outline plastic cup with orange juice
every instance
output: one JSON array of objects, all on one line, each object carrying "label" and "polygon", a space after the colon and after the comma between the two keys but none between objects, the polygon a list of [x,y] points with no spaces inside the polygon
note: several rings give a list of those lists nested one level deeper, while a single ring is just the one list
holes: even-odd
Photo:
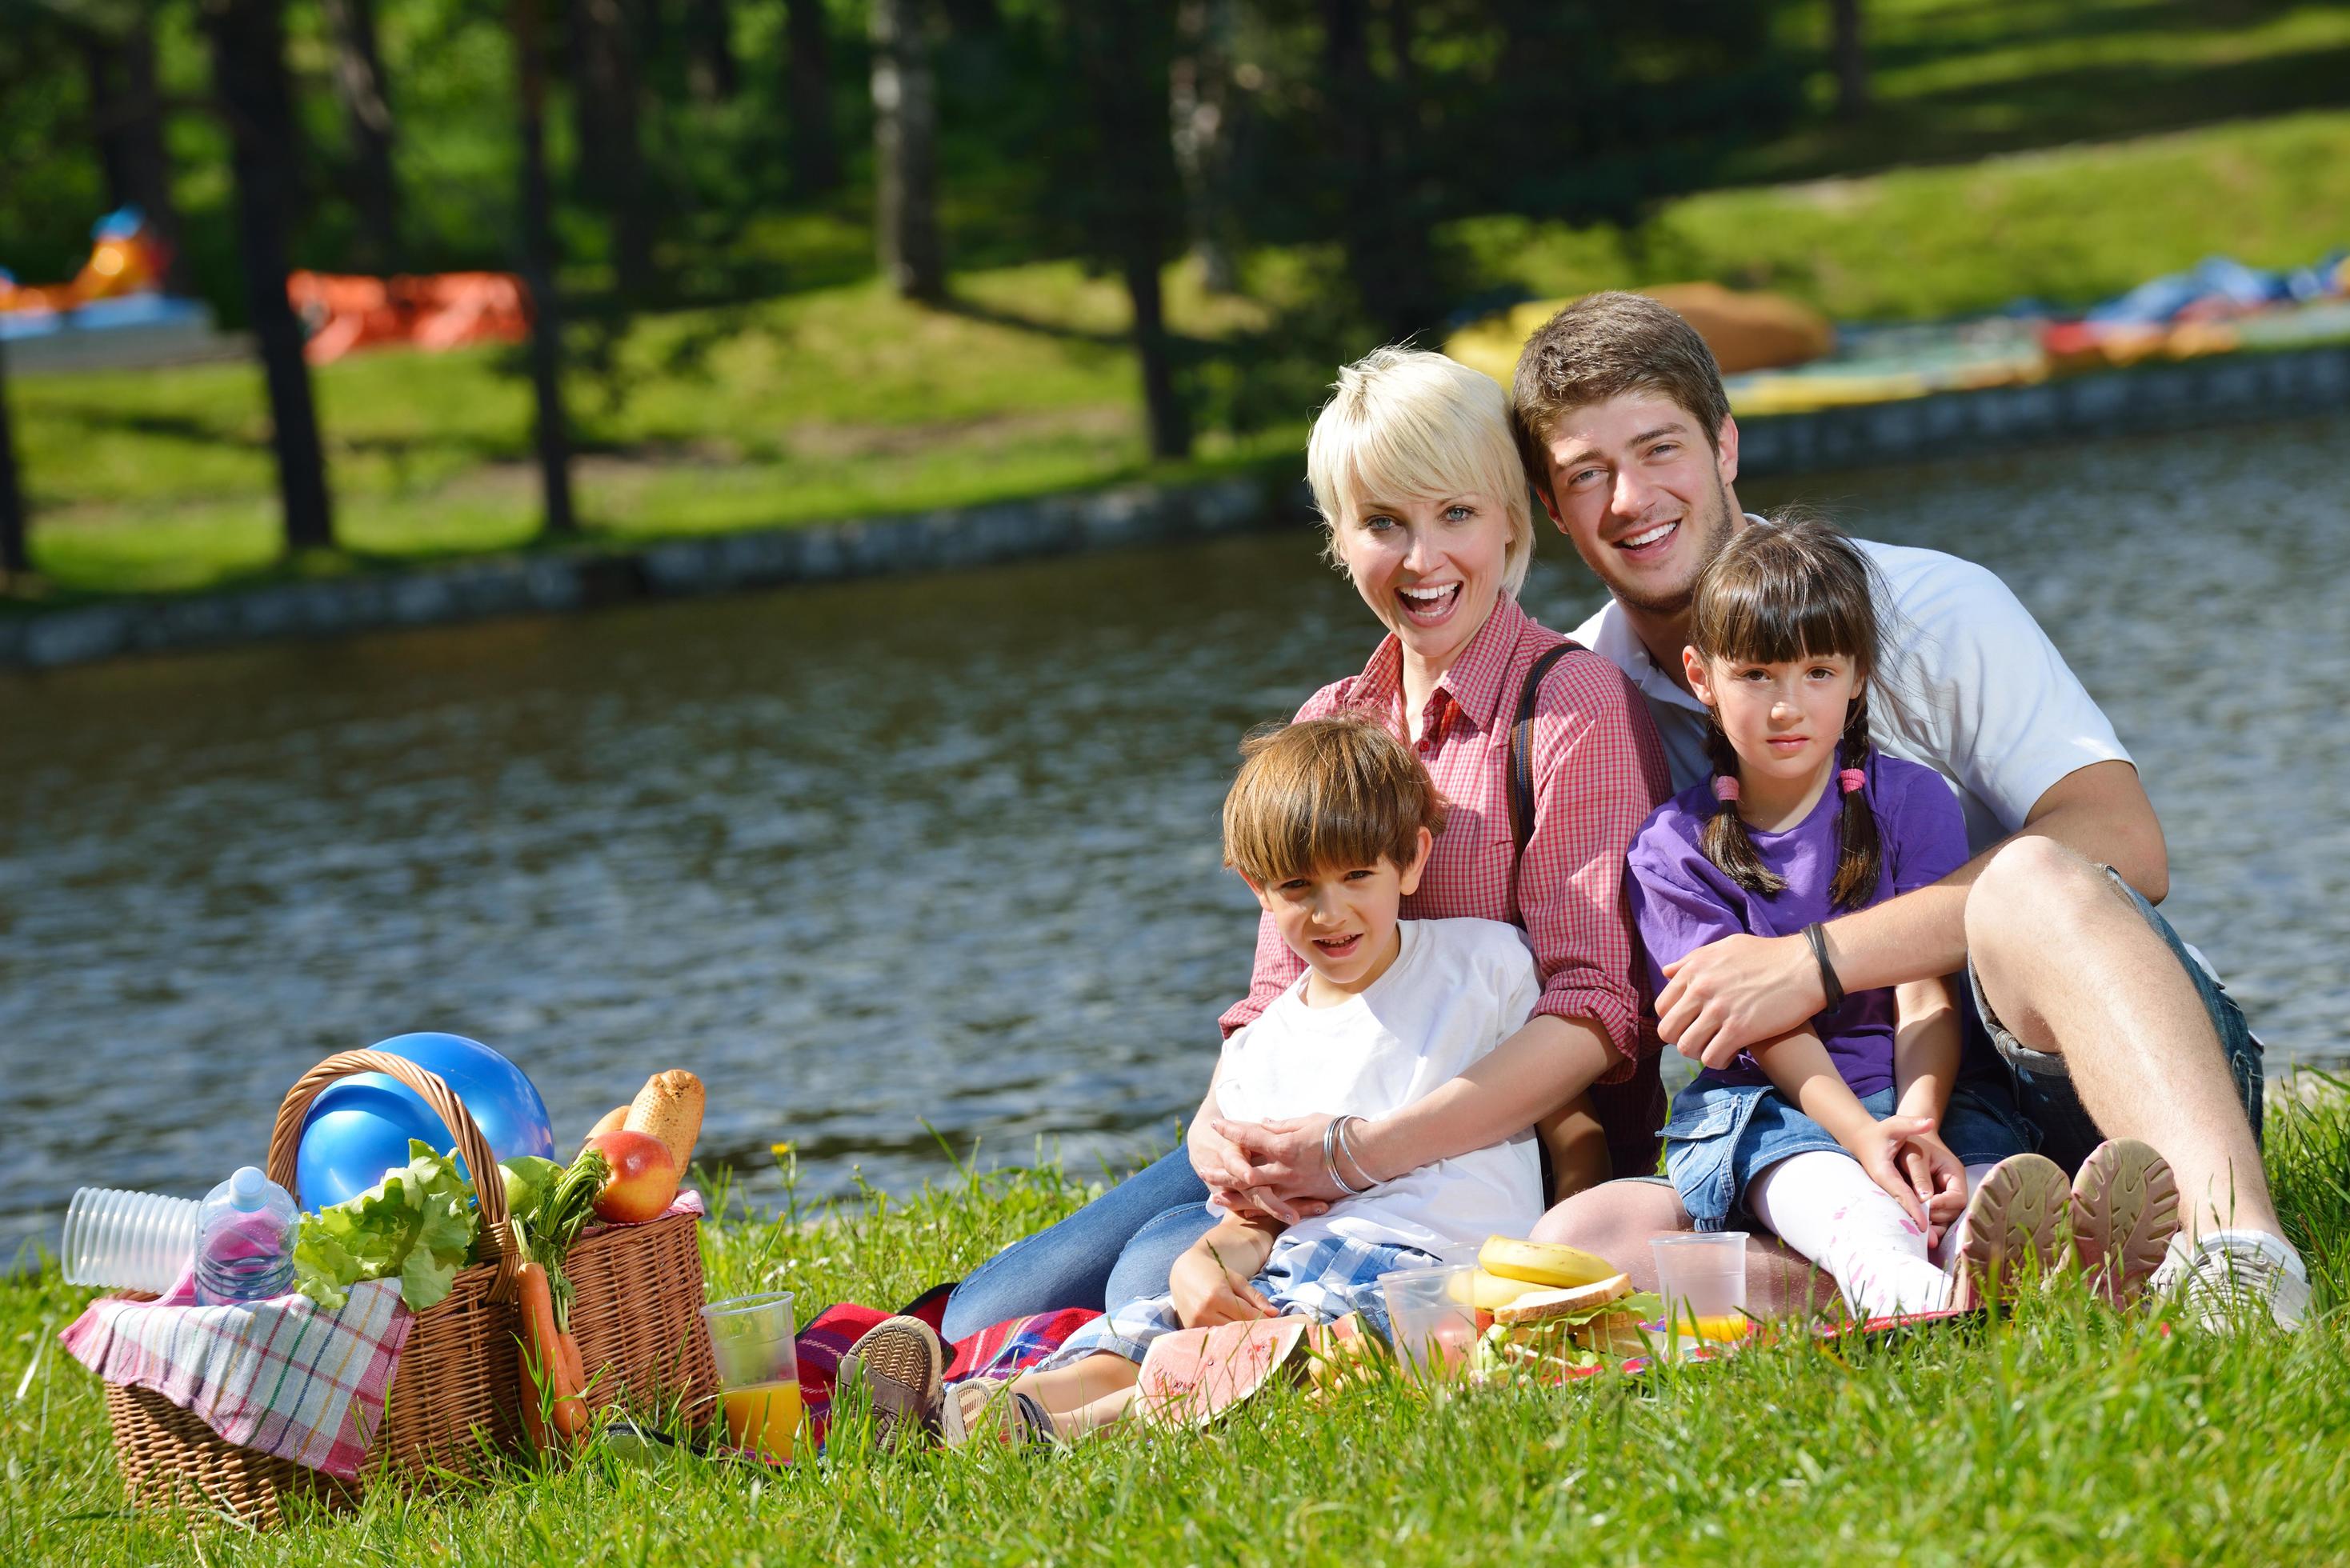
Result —
[{"label": "plastic cup with orange juice", "polygon": [[730,1442],[777,1462],[792,1461],[803,1408],[796,1368],[795,1333],[791,1293],[778,1292],[712,1302],[702,1308],[721,1382],[723,1403]]},{"label": "plastic cup with orange juice", "polygon": [[1668,1344],[1678,1348],[1678,1341],[1694,1341],[1698,1346],[1742,1343],[1751,1325],[1747,1307],[1746,1232],[1718,1231],[1653,1238],[1651,1244],[1659,1272]]}]

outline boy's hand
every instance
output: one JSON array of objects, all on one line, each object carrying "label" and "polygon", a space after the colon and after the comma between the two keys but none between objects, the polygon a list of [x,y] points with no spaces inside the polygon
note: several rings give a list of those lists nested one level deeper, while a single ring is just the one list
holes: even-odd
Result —
[{"label": "boy's hand", "polygon": [[[1911,1141],[1932,1135],[1936,1123],[1932,1117],[1896,1114],[1861,1125],[1839,1139],[1869,1176],[1898,1202],[1921,1233],[1931,1233],[1926,1205],[1899,1157]],[[1963,1191],[1963,1172],[1960,1183]]]},{"label": "boy's hand", "polygon": [[1277,1315],[1272,1305],[1244,1279],[1227,1269],[1212,1249],[1203,1244],[1188,1249],[1177,1261],[1170,1272],[1170,1292],[1180,1322],[1187,1328],[1254,1320]]}]

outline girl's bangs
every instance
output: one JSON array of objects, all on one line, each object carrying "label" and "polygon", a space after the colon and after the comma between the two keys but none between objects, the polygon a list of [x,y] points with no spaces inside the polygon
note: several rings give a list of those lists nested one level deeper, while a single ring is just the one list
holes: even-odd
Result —
[{"label": "girl's bangs", "polygon": [[1774,581],[1748,576],[1743,580],[1716,580],[1702,596],[1693,630],[1700,647],[1709,656],[1742,662],[1773,664],[1842,654],[1866,665],[1873,646],[1875,629],[1866,601],[1855,606],[1838,593],[1805,593],[1800,584],[1783,576]]}]

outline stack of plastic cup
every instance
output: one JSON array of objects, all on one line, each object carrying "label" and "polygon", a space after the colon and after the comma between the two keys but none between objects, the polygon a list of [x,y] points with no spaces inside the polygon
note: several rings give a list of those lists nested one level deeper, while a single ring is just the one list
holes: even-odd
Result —
[{"label": "stack of plastic cup", "polygon": [[65,1224],[61,1248],[64,1279],[70,1284],[140,1291],[160,1294],[171,1289],[193,1259],[200,1204],[197,1200],[135,1191],[82,1188],[73,1195]]}]

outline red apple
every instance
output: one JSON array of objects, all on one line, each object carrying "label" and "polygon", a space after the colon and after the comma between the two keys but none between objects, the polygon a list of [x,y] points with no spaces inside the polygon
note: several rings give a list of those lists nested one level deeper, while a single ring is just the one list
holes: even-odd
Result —
[{"label": "red apple", "polygon": [[681,1178],[666,1146],[653,1135],[622,1129],[600,1134],[588,1139],[586,1147],[601,1151],[612,1170],[591,1206],[598,1217],[613,1223],[633,1223],[651,1220],[664,1211],[674,1199]]}]

